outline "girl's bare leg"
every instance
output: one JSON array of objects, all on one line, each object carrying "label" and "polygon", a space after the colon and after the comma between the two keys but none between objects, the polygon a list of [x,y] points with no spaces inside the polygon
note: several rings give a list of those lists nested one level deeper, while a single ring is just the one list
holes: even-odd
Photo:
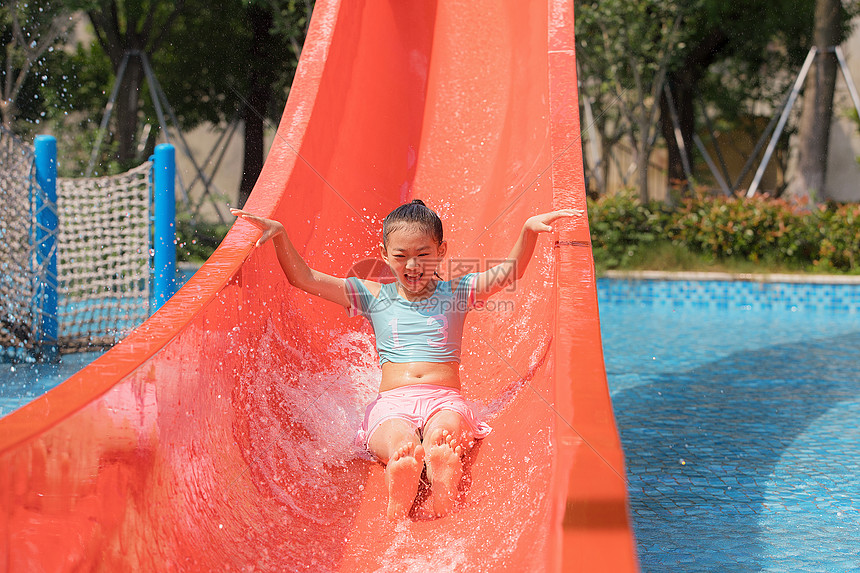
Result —
[{"label": "girl's bare leg", "polygon": [[425,426],[423,444],[426,456],[427,477],[431,484],[433,509],[437,516],[443,516],[449,513],[458,494],[458,486],[463,474],[463,455],[471,445],[472,437],[467,424],[460,414],[451,410],[442,410],[432,416]]},{"label": "girl's bare leg", "polygon": [[368,448],[382,463],[386,464],[385,474],[389,498],[387,514],[390,519],[402,519],[407,517],[416,496],[424,463],[425,450],[421,443],[415,428],[403,420],[391,419],[384,422],[374,431],[368,444]]}]

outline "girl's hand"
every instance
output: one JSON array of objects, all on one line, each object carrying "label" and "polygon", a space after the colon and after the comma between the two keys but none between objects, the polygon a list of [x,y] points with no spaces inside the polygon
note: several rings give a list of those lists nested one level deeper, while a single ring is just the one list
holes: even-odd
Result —
[{"label": "girl's hand", "polygon": [[254,225],[263,231],[263,233],[254,246],[258,247],[262,245],[279,234],[285,233],[285,229],[281,223],[277,221],[260,217],[239,209],[231,208],[231,214],[238,217],[246,220]]},{"label": "girl's hand", "polygon": [[583,215],[583,210],[575,209],[563,209],[534,216],[528,219],[524,225],[524,229],[535,233],[552,232],[553,230],[551,223],[560,218],[577,217]]}]

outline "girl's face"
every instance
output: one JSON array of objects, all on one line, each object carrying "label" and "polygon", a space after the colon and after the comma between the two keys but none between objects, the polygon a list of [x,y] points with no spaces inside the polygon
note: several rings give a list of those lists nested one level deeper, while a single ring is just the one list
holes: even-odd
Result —
[{"label": "girl's face", "polygon": [[446,242],[437,243],[432,235],[427,233],[417,225],[411,224],[402,226],[389,234],[387,245],[380,246],[382,259],[388,264],[402,287],[411,294],[418,294],[424,291],[433,279],[437,267],[447,250]]}]

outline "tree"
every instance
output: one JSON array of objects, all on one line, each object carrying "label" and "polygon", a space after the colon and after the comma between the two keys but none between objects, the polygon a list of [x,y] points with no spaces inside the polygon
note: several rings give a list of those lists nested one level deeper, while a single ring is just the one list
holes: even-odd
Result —
[{"label": "tree", "polygon": [[[793,74],[798,70],[807,52],[811,29],[812,0],[775,0],[742,3],[708,0],[699,4],[694,17],[686,17],[683,25],[685,33],[681,47],[666,80],[677,112],[681,138],[689,155],[695,150],[693,137],[701,123],[701,109],[697,110],[697,99],[710,108],[715,108],[728,120],[736,119],[746,111],[746,101],[768,102],[776,109]],[[661,129],[668,151],[668,176],[670,181],[683,181],[687,179],[669,108],[669,102],[664,91],[661,102]]]},{"label": "tree", "polygon": [[[66,132],[69,145],[89,149],[97,125],[122,62],[127,58],[112,117],[109,148],[113,155],[99,160],[118,162],[109,168],[103,164],[99,172],[124,169],[140,161],[137,146],[141,123],[158,123],[140,55],[147,57],[183,129],[190,129],[205,121],[221,125],[239,116],[245,122],[245,148],[240,203],[244,203],[263,165],[265,125],[280,117],[298,61],[313,6],[313,0],[228,0],[216,3],[199,0],[125,2],[121,0],[69,0],[57,5],[41,0],[29,0],[26,10],[18,1],[0,9],[0,34],[14,60],[5,60],[3,86],[10,86],[24,103],[27,117],[43,115],[63,122],[54,129]],[[44,55],[58,35],[49,24],[74,10],[85,10],[97,40],[91,45],[68,46],[49,57]],[[39,63],[38,81],[18,71],[24,61]],[[64,169],[89,154],[83,151],[64,154]],[[4,119],[17,108],[8,103],[16,98],[4,97]],[[156,138],[151,134],[144,151],[147,156]],[[27,16],[13,19],[18,12]]]},{"label": "tree", "polygon": [[141,100],[141,89],[144,79],[143,61],[137,54],[143,54],[150,60],[165,45],[165,41],[177,19],[189,7],[185,0],[171,2],[155,0],[142,0],[138,2],[122,2],[118,0],[94,0],[86,11],[95,32],[98,43],[110,59],[114,74],[118,74],[124,61],[125,67],[117,94],[115,114],[116,120],[117,158],[122,165],[135,161],[135,150]]},{"label": "tree", "polygon": [[829,140],[833,109],[833,99],[837,74],[837,59],[832,49],[842,43],[846,31],[844,23],[848,18],[840,0],[816,0],[815,7],[814,45],[817,49],[816,57],[805,84],[798,142],[798,169],[789,185],[788,194],[795,198],[810,197],[821,198],[825,190],[827,169]]},{"label": "tree", "polygon": [[[75,20],[71,10],[55,3],[33,0],[22,4],[16,0],[8,0],[7,4],[0,9],[0,37],[5,48],[3,66],[0,72],[0,114],[3,126],[11,131],[21,108],[37,109],[41,106],[32,104],[34,100],[38,100],[37,88],[33,84],[31,73],[35,67],[45,60],[46,54],[51,53]],[[27,103],[19,101],[22,94],[26,95]]]},{"label": "tree", "polygon": [[284,1],[244,0],[245,12],[250,31],[247,62],[247,75],[244,79],[246,97],[241,108],[245,127],[245,137],[243,169],[238,198],[238,206],[244,206],[263,167],[265,125],[268,117],[277,117],[283,108],[288,88],[294,76],[313,6],[313,0],[305,0],[299,4],[296,0]]},{"label": "tree", "polygon": [[[751,101],[771,102],[776,107],[793,72],[798,69],[806,53],[811,32],[812,0],[761,0],[749,2],[725,2],[721,0],[629,0],[622,2],[583,2],[578,2],[577,15],[578,59],[584,70],[583,85],[588,94],[604,93],[595,97],[605,105],[625,105],[629,108],[645,110],[635,99],[646,105],[657,103],[660,112],[652,116],[658,124],[669,155],[668,178],[670,184],[687,180],[663,83],[670,89],[677,113],[680,137],[688,154],[695,150],[693,137],[701,123],[702,106],[698,105],[699,99],[712,113],[715,108],[727,122],[736,121],[745,113]],[[648,34],[643,19],[662,20],[664,30],[674,29],[674,35],[666,34],[661,41]],[[643,139],[646,114],[639,114],[634,121],[643,123],[641,127],[627,126],[639,140]],[[652,88],[659,87],[657,91],[639,92],[639,76]],[[667,27],[669,17],[679,19],[677,28]],[[623,102],[625,91],[633,95],[634,104]],[[620,117],[620,124],[634,120],[628,112]],[[605,87],[610,81],[622,86],[610,91]],[[640,195],[647,196],[642,189],[644,174],[640,172]],[[647,165],[640,154],[638,170]],[[609,125],[617,131],[619,122]],[[648,154],[651,149],[639,146]]]},{"label": "tree", "polygon": [[[244,162],[238,204],[243,205],[263,167],[265,125],[271,117],[276,120],[283,108],[288,88],[294,75],[313,5],[312,0],[232,0],[211,4],[203,0],[184,0],[175,3],[164,0],[150,0],[139,3],[123,3],[116,0],[97,0],[97,5],[88,11],[102,50],[109,55],[115,74],[128,51],[145,52],[168,99],[176,111],[182,128],[189,129],[203,121],[219,124],[239,116],[245,124]],[[143,72],[139,58],[133,57],[128,59],[115,110],[119,158],[126,163],[134,160],[135,139],[142,109],[149,123],[154,122],[152,104],[142,96]]]},{"label": "tree", "polygon": [[[599,125],[603,131],[603,141],[617,141],[622,131],[634,150],[640,198],[648,199],[648,166],[655,139],[660,99],[669,65],[681,36],[681,25],[685,8],[672,0],[605,0],[600,2],[583,3],[577,7],[577,25],[578,57],[583,73],[582,84],[599,104],[601,121]],[[618,114],[606,114],[611,107],[617,107]]]}]

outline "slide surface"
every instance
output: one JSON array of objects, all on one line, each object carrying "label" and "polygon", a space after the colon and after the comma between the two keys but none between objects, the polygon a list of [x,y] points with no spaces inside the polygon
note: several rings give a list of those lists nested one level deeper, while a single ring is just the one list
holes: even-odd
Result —
[{"label": "slide surface", "polygon": [[[369,327],[363,318],[349,318],[341,307],[291,288],[278,266],[271,243],[254,249],[259,230],[240,220],[210,260],[159,312],[108,353],[43,397],[0,420],[0,571],[634,571],[638,568],[627,510],[623,457],[612,414],[602,357],[596,292],[587,221],[583,217],[542,236],[525,278],[468,316],[463,344],[463,391],[495,429],[472,456],[456,513],[441,519],[416,518],[396,524],[386,520],[383,470],[352,443],[366,403],[376,394],[380,373]],[[273,148],[246,210],[282,220],[297,248],[312,267],[340,276],[371,272],[380,242],[382,216],[403,202],[420,197],[443,217],[450,261],[442,264],[444,278],[479,269],[508,254],[526,217],[556,208],[585,206],[577,103],[572,2],[318,0],[299,68]]]}]

